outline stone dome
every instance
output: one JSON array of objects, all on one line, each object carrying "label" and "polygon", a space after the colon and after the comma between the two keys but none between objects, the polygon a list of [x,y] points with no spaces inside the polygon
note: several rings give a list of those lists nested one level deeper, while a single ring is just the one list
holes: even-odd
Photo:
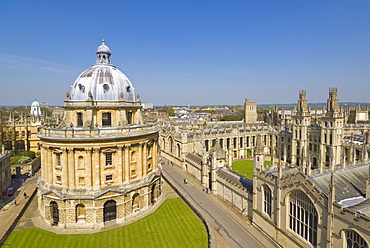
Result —
[{"label": "stone dome", "polygon": [[72,101],[86,101],[89,97],[89,92],[91,92],[92,100],[97,101],[117,101],[122,99],[129,102],[134,102],[136,101],[134,88],[127,76],[111,64],[110,57],[111,53],[109,47],[105,45],[105,41],[103,40],[101,45],[98,47],[96,52],[97,56],[96,64],[86,70],[79,75],[72,86],[70,97]]}]

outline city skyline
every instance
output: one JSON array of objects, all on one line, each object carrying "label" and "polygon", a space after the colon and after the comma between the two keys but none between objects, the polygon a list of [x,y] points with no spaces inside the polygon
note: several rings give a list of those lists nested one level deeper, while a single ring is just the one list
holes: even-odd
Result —
[{"label": "city skyline", "polygon": [[139,2],[119,1],[101,2],[97,1],[21,2],[8,1],[0,4],[4,11],[0,18],[2,34],[0,56],[0,84],[2,88],[0,105],[30,105],[34,99],[54,105],[63,105],[65,94],[79,74],[96,62],[95,51],[104,38],[112,53],[112,63],[130,78],[142,102],[151,102],[155,105],[242,105],[245,97],[258,104],[293,103],[297,102],[299,90],[306,89],[308,102],[326,102],[329,87],[337,87],[339,100],[343,102],[369,102],[367,95],[370,89],[369,81],[370,51],[369,18],[370,3],[361,1],[298,2],[290,1],[277,2],[207,1],[202,2],[188,1],[183,3],[162,1],[157,2],[143,1]]}]

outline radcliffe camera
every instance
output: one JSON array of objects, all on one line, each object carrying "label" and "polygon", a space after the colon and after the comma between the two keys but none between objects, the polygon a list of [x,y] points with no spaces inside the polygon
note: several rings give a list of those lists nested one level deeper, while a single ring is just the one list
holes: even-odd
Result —
[{"label": "radcliffe camera", "polygon": [[368,248],[370,244],[370,143],[369,73],[370,56],[368,24],[370,20],[370,2],[313,3],[309,2],[150,2],[111,1],[107,2],[62,2],[6,2],[2,4],[2,23],[9,31],[1,40],[0,67],[0,247],[32,248],[177,247],[201,248],[288,247],[319,247]]}]

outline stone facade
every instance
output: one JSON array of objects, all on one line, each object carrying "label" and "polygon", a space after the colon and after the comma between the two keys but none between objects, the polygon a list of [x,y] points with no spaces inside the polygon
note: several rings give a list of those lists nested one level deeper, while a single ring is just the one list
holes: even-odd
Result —
[{"label": "stone facade", "polygon": [[26,118],[27,115],[22,115],[19,119],[15,120],[13,116],[12,112],[9,112],[9,120],[4,120],[0,118],[0,127],[2,150],[4,152],[11,152],[17,154],[22,153],[29,150],[36,152],[40,151],[39,143],[39,139],[37,136],[38,131],[42,124],[41,116],[31,116],[30,118]]},{"label": "stone facade", "polygon": [[9,153],[1,155],[0,156],[0,196],[2,196],[6,194],[9,186],[12,185],[11,175],[11,171],[10,160],[11,154]]}]

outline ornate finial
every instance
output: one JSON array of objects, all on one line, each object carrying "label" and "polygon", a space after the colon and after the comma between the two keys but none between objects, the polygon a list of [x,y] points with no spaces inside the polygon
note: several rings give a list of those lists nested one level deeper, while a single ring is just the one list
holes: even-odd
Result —
[{"label": "ornate finial", "polygon": [[105,44],[105,40],[103,38],[102,40],[102,44]]}]

